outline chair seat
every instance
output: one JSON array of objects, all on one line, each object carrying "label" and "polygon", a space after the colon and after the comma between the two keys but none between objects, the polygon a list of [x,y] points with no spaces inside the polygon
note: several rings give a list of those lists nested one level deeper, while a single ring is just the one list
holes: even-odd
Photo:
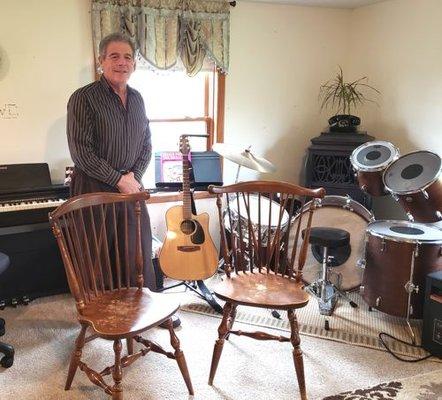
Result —
[{"label": "chair seat", "polygon": [[223,300],[239,304],[250,306],[277,309],[292,309],[304,307],[309,301],[309,294],[303,290],[304,285],[301,283],[296,283],[294,280],[271,273],[260,273],[240,272],[237,274],[232,274],[230,278],[226,278],[214,288],[214,293]]},{"label": "chair seat", "polygon": [[151,327],[157,325],[171,317],[179,307],[179,302],[174,298],[169,295],[154,293],[145,288],[139,291],[136,287],[108,292],[87,304],[78,318],[81,323],[85,323],[91,326],[100,337],[111,340],[119,338],[129,337],[138,334]]},{"label": "chair seat", "polygon": [[[337,228],[325,227],[312,227],[310,231],[309,241],[311,244],[329,248],[336,248],[346,246],[350,243],[350,234],[346,231],[342,229]],[[305,229],[302,233],[304,239]]]}]

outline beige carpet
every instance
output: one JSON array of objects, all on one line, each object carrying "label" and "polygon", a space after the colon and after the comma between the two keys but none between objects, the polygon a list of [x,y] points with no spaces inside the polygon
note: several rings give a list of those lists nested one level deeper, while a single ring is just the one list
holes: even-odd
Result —
[{"label": "beige carpet", "polygon": [[[407,342],[411,342],[411,337],[404,318],[395,317],[375,310],[369,311],[361,296],[356,293],[350,293],[349,297],[358,304],[358,308],[353,308],[346,302],[340,299],[331,317],[326,317],[319,314],[317,301],[312,298],[307,306],[297,311],[298,320],[300,325],[300,333],[307,335],[380,350],[386,350],[378,338],[379,332],[385,332]],[[271,310],[247,307],[238,307],[237,321],[286,331],[290,330],[289,324],[286,313],[281,313],[281,319],[277,319],[271,315]],[[206,302],[195,297],[189,301],[182,303],[182,310],[204,314],[220,318],[220,314],[216,313]],[[400,342],[388,340],[389,346],[395,353],[413,358],[420,358],[428,354],[424,349],[406,345]],[[422,320],[410,320],[417,343],[421,343]],[[325,330],[324,325],[325,318],[329,319],[330,330]],[[433,357],[432,361],[442,361]]]},{"label": "beige carpet", "polygon": [[[26,306],[21,306],[16,309],[7,308],[1,314],[7,321],[7,333],[2,339],[14,345],[16,349],[16,359],[12,368],[5,370],[0,369],[0,399],[15,400],[41,399],[52,400],[83,399],[104,399],[108,398],[100,389],[92,384],[82,372],[78,371],[71,390],[67,392],[63,390],[70,352],[79,329],[74,317],[74,305],[70,297],[64,295],[39,299]],[[217,334],[218,319],[187,312],[179,312],[183,323],[178,332],[185,353],[196,394],[194,399],[235,400],[276,398],[281,400],[299,398],[289,343],[264,342],[241,337],[233,337],[225,346],[213,387],[207,386],[207,381],[213,344]],[[379,383],[440,369],[439,364],[428,361],[416,364],[403,363],[395,360],[387,353],[302,335],[302,339],[307,387],[309,399],[318,399],[348,390],[375,385]],[[150,354],[124,370],[125,400],[137,399],[189,399],[184,383],[175,362],[158,354]],[[94,360],[93,364],[98,370],[112,363],[112,346],[109,342],[97,340],[87,344],[84,353],[86,363]],[[147,336],[168,348],[168,333],[162,329],[154,329]],[[181,294],[187,303],[193,302],[189,294]],[[250,325],[237,323],[242,330],[251,329]]]}]

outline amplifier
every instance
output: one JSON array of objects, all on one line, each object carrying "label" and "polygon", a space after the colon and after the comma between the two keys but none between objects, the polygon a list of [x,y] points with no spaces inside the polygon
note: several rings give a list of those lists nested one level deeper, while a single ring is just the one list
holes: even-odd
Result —
[{"label": "amplifier", "polygon": [[[210,184],[219,185],[223,185],[220,155],[213,151],[205,151],[203,152],[190,152],[190,158],[191,168],[190,175],[190,186],[196,190],[206,190]],[[155,154],[155,177],[156,187],[166,190],[178,190],[182,188],[182,155],[178,152],[159,152]]]},{"label": "amplifier", "polygon": [[433,355],[442,358],[442,271],[437,271],[427,275],[426,282],[426,286],[424,306],[422,341],[422,346]]}]

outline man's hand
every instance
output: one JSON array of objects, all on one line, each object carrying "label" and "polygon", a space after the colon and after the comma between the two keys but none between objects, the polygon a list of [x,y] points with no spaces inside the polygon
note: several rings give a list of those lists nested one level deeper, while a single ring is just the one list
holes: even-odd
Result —
[{"label": "man's hand", "polygon": [[117,184],[117,187],[120,192],[126,194],[136,193],[140,191],[141,187],[139,183],[135,178],[133,172],[129,172],[121,177]]}]

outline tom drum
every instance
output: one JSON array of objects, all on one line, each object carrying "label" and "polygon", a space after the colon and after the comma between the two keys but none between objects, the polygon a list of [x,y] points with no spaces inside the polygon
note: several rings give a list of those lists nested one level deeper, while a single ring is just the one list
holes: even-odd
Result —
[{"label": "tom drum", "polygon": [[383,177],[386,189],[389,191],[395,200],[399,201],[407,214],[410,221],[427,222],[436,222],[442,220],[442,164],[441,159],[437,154],[427,151],[418,151],[402,156],[387,167]]},{"label": "tom drum", "polygon": [[399,157],[399,151],[394,145],[389,142],[383,141],[371,141],[363,144],[355,149],[351,154],[350,159],[352,166],[356,173],[358,183],[361,189],[373,196],[381,196],[387,194],[382,177],[383,173],[388,166]]}]

